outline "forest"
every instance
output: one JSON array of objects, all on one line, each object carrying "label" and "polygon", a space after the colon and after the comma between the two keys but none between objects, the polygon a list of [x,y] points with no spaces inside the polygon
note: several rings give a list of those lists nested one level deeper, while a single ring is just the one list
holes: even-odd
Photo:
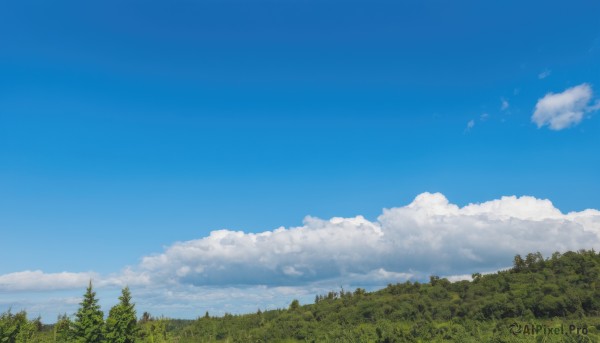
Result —
[{"label": "forest", "polygon": [[371,293],[359,288],[353,291],[333,290],[326,294],[316,295],[314,303],[303,305],[291,298],[289,308],[239,315],[211,316],[208,312],[193,320],[157,318],[145,312],[138,319],[130,290],[124,288],[117,304],[104,316],[90,282],[76,314],[60,316],[55,324],[48,325],[42,324],[40,318],[28,318],[25,311],[14,313],[8,311],[0,315],[0,343],[54,342],[113,343],[272,342],[339,342],[360,343],[431,342],[600,342],[600,254],[592,250],[581,250],[577,252],[555,253],[545,259],[539,252],[514,257],[512,268],[492,274],[482,275],[474,272],[471,281],[452,282],[432,275],[427,283],[411,282],[392,284]]}]

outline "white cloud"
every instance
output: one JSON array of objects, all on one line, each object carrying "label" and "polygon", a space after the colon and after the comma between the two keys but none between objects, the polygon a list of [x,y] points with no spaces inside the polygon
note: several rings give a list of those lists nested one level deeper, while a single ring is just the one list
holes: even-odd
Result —
[{"label": "white cloud", "polygon": [[38,291],[57,290],[80,289],[85,288],[88,284],[90,280],[98,287],[123,287],[127,285],[146,285],[150,283],[150,278],[145,272],[135,271],[128,267],[117,274],[102,276],[94,272],[73,272],[45,273],[40,270],[31,271],[29,270],[0,275],[0,291]]},{"label": "white cloud", "polygon": [[587,112],[591,112],[595,111],[600,110],[600,100],[596,100],[596,102],[592,105],[588,106],[586,110]]},{"label": "white cloud", "polygon": [[206,238],[173,244],[161,254],[143,258],[140,268],[156,282],[179,283],[199,286],[222,285],[298,285],[337,279],[352,283],[361,279],[361,275],[380,275],[381,282],[397,280],[400,276],[425,277],[430,273],[451,275],[504,267],[516,253],[541,251],[547,254],[560,250],[600,247],[600,212],[595,210],[563,214],[548,201],[526,196],[520,197],[513,196],[462,207],[452,204],[441,194],[422,193],[408,206],[384,210],[375,222],[362,217],[322,219],[307,217],[302,226],[258,233],[222,230],[213,232]]},{"label": "white cloud", "polygon": [[128,266],[124,268],[121,272],[104,277],[99,279],[97,285],[101,287],[113,287],[136,286],[146,286],[150,285],[151,281],[150,275],[143,271],[135,270]]},{"label": "white cloud", "polygon": [[594,106],[588,105],[593,96],[592,90],[589,84],[584,83],[580,85],[573,87],[567,89],[561,93],[548,93],[542,98],[538,100],[534,113],[530,119],[540,127],[547,125],[553,130],[561,130],[576,125],[582,121],[585,112],[590,112],[598,109]]},{"label": "white cloud", "polygon": [[85,287],[91,279],[98,279],[98,275],[92,272],[82,273],[63,272],[59,273],[45,273],[39,270],[33,271],[24,271],[0,275],[0,291],[20,291],[43,290],[54,290],[78,288]]},{"label": "white cloud", "polygon": [[538,78],[540,79],[544,79],[548,77],[549,75],[550,77],[551,71],[547,69],[545,69],[545,70],[538,74]]},{"label": "white cloud", "polygon": [[501,110],[503,111],[508,109],[510,105],[506,99],[501,99]]},{"label": "white cloud", "polygon": [[467,124],[466,129],[465,127],[465,132],[467,132],[471,130],[475,125],[475,121],[474,120],[470,120]]},{"label": "white cloud", "polygon": [[307,216],[302,226],[255,233],[246,233],[242,231],[218,230],[203,238],[175,243],[159,254],[143,257],[138,267],[126,268],[119,273],[102,277],[94,273],[62,273],[46,274],[40,271],[17,272],[0,276],[0,290],[31,290],[81,288],[92,278],[99,287],[121,287],[127,284],[142,287],[161,285],[226,286],[247,285],[294,286],[332,280],[348,282],[373,280],[382,282],[411,277],[425,277],[430,273],[453,275],[501,267],[512,260],[513,254],[540,251],[548,254],[560,250],[600,247],[600,211],[589,210],[564,214],[548,200],[525,196],[507,196],[494,200],[462,207],[451,203],[440,193],[423,193],[407,206],[387,209],[373,222],[361,216],[349,218],[336,217],[326,220]]},{"label": "white cloud", "polygon": [[472,274],[463,274],[461,275],[456,275],[446,276],[445,278],[449,280],[450,282],[465,281],[463,280],[471,281],[472,279]]},{"label": "white cloud", "polygon": [[159,254],[143,257],[139,265],[116,274],[103,277],[92,273],[67,273],[45,274],[38,270],[0,275],[0,290],[14,296],[14,292],[74,288],[81,294],[90,277],[100,289],[116,289],[126,284],[132,286],[140,310],[192,317],[206,310],[217,313],[254,311],[258,308],[284,306],[292,297],[310,301],[318,294],[343,286],[347,289],[358,287],[374,288],[409,279],[427,280],[429,275],[449,275],[454,280],[463,279],[475,272],[486,272],[508,267],[515,255],[539,251],[546,256],[556,251],[587,249],[600,249],[600,211],[592,209],[564,214],[548,200],[525,196],[511,196],[461,207],[451,203],[441,193],[422,193],[406,206],[387,209],[374,221],[362,217],[321,219],[308,216],[301,226],[254,233],[226,230],[214,231],[204,238],[172,244]]}]

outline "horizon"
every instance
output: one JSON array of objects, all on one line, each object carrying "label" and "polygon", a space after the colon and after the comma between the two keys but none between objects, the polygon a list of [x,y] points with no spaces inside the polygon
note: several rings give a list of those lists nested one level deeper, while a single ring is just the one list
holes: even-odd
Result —
[{"label": "horizon", "polygon": [[391,1],[196,1],[164,2],[108,1],[97,4],[63,1],[50,3],[28,0],[0,5],[0,228],[0,312],[21,309],[50,323],[61,313],[74,313],[88,281],[92,278],[104,312],[115,302],[122,286],[130,284],[138,312],[189,319],[204,314],[238,313],[287,306],[291,298],[310,303],[315,295],[340,287],[373,289],[404,280],[424,280],[430,275],[457,277],[507,268],[515,254],[600,248],[600,117],[600,20],[600,3],[505,2],[501,4],[431,1],[401,4]]}]

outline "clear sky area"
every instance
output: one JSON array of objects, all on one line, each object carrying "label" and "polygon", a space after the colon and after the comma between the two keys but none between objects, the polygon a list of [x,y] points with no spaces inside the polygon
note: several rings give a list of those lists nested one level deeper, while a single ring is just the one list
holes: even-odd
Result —
[{"label": "clear sky area", "polygon": [[285,306],[294,298],[310,302],[316,294],[343,286],[375,288],[403,280],[426,280],[431,273],[458,279],[475,272],[491,272],[510,265],[514,254],[600,248],[600,1],[332,1],[328,0],[47,1],[2,1],[0,13],[0,311],[25,309],[51,323],[59,312],[73,313],[89,279],[93,279],[106,313],[122,286],[130,285],[138,310],[190,319],[207,311],[240,313]]}]

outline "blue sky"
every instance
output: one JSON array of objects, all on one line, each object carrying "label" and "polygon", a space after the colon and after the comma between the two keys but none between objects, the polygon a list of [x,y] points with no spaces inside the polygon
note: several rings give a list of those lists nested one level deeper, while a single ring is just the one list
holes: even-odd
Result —
[{"label": "blue sky", "polygon": [[[179,243],[210,238],[211,231],[225,229],[252,234],[293,227],[313,227],[302,218],[358,217],[386,228],[380,218],[383,208],[401,208],[426,191],[433,200],[425,202],[436,208],[438,191],[451,204],[490,203],[504,196],[530,196],[542,203],[545,198],[564,213],[600,208],[600,120],[597,113],[600,88],[600,4],[591,1],[471,2],[425,1],[206,1],[3,2],[0,7],[0,262],[0,307],[27,305],[26,299],[49,297],[46,290],[12,287],[15,273],[38,270],[51,276],[57,273],[97,273],[99,280],[120,274],[129,265],[135,274],[157,272],[143,263],[145,257],[166,254]],[[479,258],[483,264],[458,264],[439,271],[426,266],[422,271],[452,274],[468,273],[470,268],[494,268],[507,264],[514,250]],[[199,270],[180,284],[215,289],[242,282],[215,275],[209,283]],[[266,279],[265,287],[295,285],[292,276],[309,275],[297,267],[285,266],[272,284]],[[311,269],[310,287],[298,292],[307,296],[336,274]],[[524,217],[512,206],[507,215],[521,219],[558,218],[549,209]],[[138,303],[190,317],[194,313],[140,298]],[[178,262],[178,268],[210,264],[199,257]],[[416,267],[407,264],[382,267],[387,272],[404,273]],[[83,292],[76,281],[73,287],[56,287],[73,298]],[[240,304],[234,300],[227,304],[214,303],[215,312]],[[367,265],[372,268],[386,265],[386,257]],[[283,291],[273,298],[287,300],[294,295]],[[594,218],[584,231],[599,230]],[[173,290],[157,286],[156,294]],[[49,305],[38,312],[53,313]],[[139,293],[149,292],[141,282]],[[262,306],[264,299],[250,305]]]}]

